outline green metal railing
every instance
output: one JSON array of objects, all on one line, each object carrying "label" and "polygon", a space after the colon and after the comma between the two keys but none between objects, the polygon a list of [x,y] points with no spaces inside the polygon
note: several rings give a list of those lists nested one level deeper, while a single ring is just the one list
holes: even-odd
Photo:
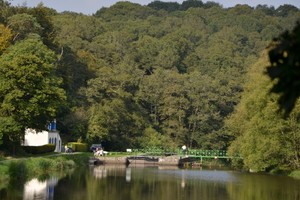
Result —
[{"label": "green metal railing", "polygon": [[195,157],[218,158],[231,158],[227,155],[227,151],[223,150],[206,150],[196,149],[192,149],[185,152],[183,152],[179,155],[185,155],[189,157]]},{"label": "green metal railing", "polygon": [[129,156],[162,156],[177,155],[182,157],[199,158],[216,158],[220,159],[235,158],[241,158],[238,156],[233,157],[227,155],[227,151],[225,150],[212,150],[192,149],[188,149],[187,151],[183,151],[180,149],[172,150],[168,150],[160,149],[154,148],[156,149],[131,149],[131,152],[109,152],[109,155],[119,154],[117,155],[123,154]]}]

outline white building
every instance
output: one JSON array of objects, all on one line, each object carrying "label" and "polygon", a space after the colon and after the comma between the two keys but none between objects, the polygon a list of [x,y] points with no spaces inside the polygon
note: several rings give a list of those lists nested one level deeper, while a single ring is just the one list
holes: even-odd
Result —
[{"label": "white building", "polygon": [[48,127],[48,131],[44,131],[38,132],[34,129],[29,128],[25,130],[24,146],[40,146],[48,144],[53,144],[56,146],[55,151],[56,152],[61,152],[61,148],[62,144],[61,138],[59,133],[56,129],[56,121],[53,121]]}]

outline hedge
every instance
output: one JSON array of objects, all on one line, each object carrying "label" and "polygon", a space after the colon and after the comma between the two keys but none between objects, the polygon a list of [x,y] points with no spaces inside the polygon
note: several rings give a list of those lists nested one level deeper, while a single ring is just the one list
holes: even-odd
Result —
[{"label": "hedge", "polygon": [[37,146],[23,146],[23,148],[27,153],[36,154],[41,154],[45,153],[54,152],[55,148],[55,145],[53,144],[45,144],[47,145]]},{"label": "hedge", "polygon": [[88,145],[86,143],[70,142],[66,145],[71,148],[72,148],[73,151],[80,152],[87,152],[88,150]]}]

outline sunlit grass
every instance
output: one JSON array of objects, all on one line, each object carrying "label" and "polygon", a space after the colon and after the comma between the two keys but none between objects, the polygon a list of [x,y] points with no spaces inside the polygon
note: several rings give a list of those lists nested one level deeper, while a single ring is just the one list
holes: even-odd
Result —
[{"label": "sunlit grass", "polygon": [[296,170],[292,172],[291,172],[289,176],[294,177],[292,178],[300,179],[300,170]]},{"label": "sunlit grass", "polygon": [[10,159],[5,158],[1,160],[0,165],[0,188],[5,186],[11,180],[22,181],[26,181],[30,177],[37,176],[41,176],[45,174],[50,174],[62,171],[68,171],[73,169],[79,166],[84,166],[88,164],[88,161],[92,153],[75,153],[73,154],[49,154],[45,156],[41,157],[26,157],[15,159],[17,158],[8,158]]}]

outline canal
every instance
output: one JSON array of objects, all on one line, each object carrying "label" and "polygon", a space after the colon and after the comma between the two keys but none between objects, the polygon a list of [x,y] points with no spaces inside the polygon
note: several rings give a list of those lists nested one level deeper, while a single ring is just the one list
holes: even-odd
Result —
[{"label": "canal", "polygon": [[132,166],[126,167],[122,165],[104,165],[100,166],[91,166],[85,169],[79,169],[62,177],[54,176],[38,177],[30,180],[24,183],[11,183],[8,187],[0,189],[0,199],[3,200],[102,200],[300,200],[300,181],[289,177],[260,174],[243,173],[229,170],[203,169],[182,169],[175,167],[152,167]]}]

